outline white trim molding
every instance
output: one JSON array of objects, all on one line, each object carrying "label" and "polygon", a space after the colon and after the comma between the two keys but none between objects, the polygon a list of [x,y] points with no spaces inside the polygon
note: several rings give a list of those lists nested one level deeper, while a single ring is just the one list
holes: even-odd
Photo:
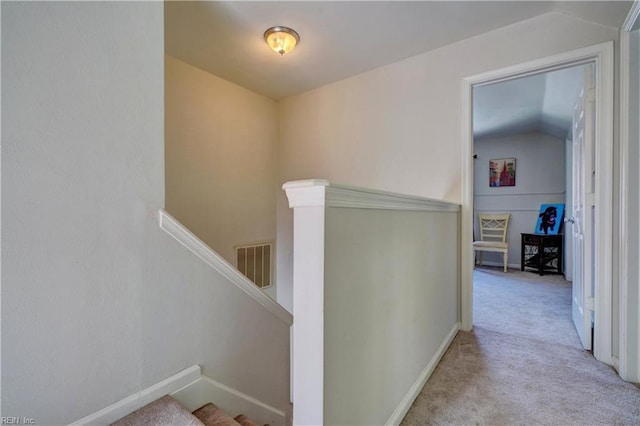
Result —
[{"label": "white trim molding", "polygon": [[622,378],[626,380],[629,375],[626,352],[627,352],[627,330],[626,305],[628,298],[629,274],[629,257],[630,245],[628,227],[629,198],[628,194],[629,188],[630,157],[629,148],[629,89],[630,79],[628,66],[629,62],[630,36],[628,26],[624,24],[620,34],[620,117],[619,158],[619,202],[620,208],[619,212],[618,255],[619,261],[618,265],[619,301],[619,332],[618,363],[616,369]]},{"label": "white trim molding", "polygon": [[474,197],[514,197],[535,196],[539,196],[544,195],[548,196],[559,195],[566,195],[566,191],[562,192],[540,192],[518,193],[502,193],[488,194],[490,193],[484,194],[474,194]]},{"label": "white trim molding", "polygon": [[461,303],[461,330],[471,330],[473,325],[473,284],[472,280],[473,262],[472,242],[473,206],[473,164],[472,93],[473,87],[499,82],[587,63],[595,64],[597,80],[596,95],[596,167],[598,171],[596,179],[596,214],[595,237],[597,241],[595,257],[599,260],[595,266],[596,288],[596,317],[594,343],[594,357],[607,364],[612,364],[612,279],[613,215],[612,210],[613,174],[613,106],[614,54],[613,41],[596,45],[464,78],[461,83],[462,87],[462,171],[463,175],[461,227],[461,278],[462,282]]},{"label": "white trim molding", "polygon": [[[294,209],[293,256],[293,301],[295,322],[292,335],[293,346],[292,377],[294,425],[308,425],[325,424],[325,377],[331,371],[325,364],[325,321],[325,258],[326,242],[325,227],[328,208],[434,212],[434,216],[445,212],[459,220],[460,205],[452,203],[413,196],[336,184],[320,179],[307,180],[287,182],[283,186],[288,198],[290,207]],[[451,330],[443,330],[447,334],[443,342],[437,342],[439,348],[419,375],[415,383],[407,383],[409,388],[406,394],[397,396],[402,398],[386,423],[399,424],[458,330],[457,321]],[[393,400],[389,405],[393,407],[397,400]],[[453,281],[448,287],[459,283]],[[457,272],[457,263],[452,269]]]},{"label": "white trim molding", "polygon": [[493,213],[504,213],[505,211],[512,212],[532,212],[538,214],[539,212],[539,208],[519,208],[497,209],[486,209],[476,208],[475,210],[476,212]]},{"label": "white trim molding", "polygon": [[[501,262],[495,262],[483,260],[483,265],[481,266],[485,266],[498,267],[503,268],[504,264]],[[512,269],[519,270],[520,270],[521,266],[519,263],[508,263],[507,266]]]},{"label": "white trim molding", "polygon": [[122,418],[136,410],[168,394],[172,394],[199,381],[201,377],[201,370],[198,365],[194,365],[162,381],[125,398],[71,424],[70,426],[91,425],[108,425]]},{"label": "white trim molding", "polygon": [[416,196],[332,183],[326,180],[316,179],[291,181],[284,184],[283,188],[287,193],[290,208],[303,207],[330,207],[389,210],[420,211],[459,212],[461,208],[459,204]]},{"label": "white trim molding", "polygon": [[459,317],[460,329],[466,331],[471,331],[473,327],[473,269],[475,265],[475,253],[473,249],[474,217],[474,189],[473,135],[472,116],[473,112],[472,93],[474,83],[483,81],[478,77],[465,79],[462,82],[462,114],[461,118],[462,128],[461,138],[462,142],[462,205],[460,219],[460,248],[461,252],[460,259],[460,299],[459,303],[460,311]]},{"label": "white trim molding", "polygon": [[287,324],[292,326],[293,320],[293,316],[284,308],[264,293],[230,263],[207,245],[163,209],[159,210],[159,224],[160,228],[200,258],[206,263],[219,272],[231,282],[260,304]]},{"label": "white trim molding", "polygon": [[282,189],[286,192],[288,199],[290,208],[299,207],[325,207],[325,193],[326,189],[329,185],[329,181],[318,179],[308,179],[310,180],[291,181],[283,184]]},{"label": "white trim molding", "polygon": [[456,336],[459,329],[459,324],[455,324],[442,342],[438,349],[418,377],[415,383],[414,383],[386,422],[384,426],[399,425],[402,421],[411,407],[413,403],[431,376],[434,370]]},{"label": "white trim molding", "polygon": [[195,365],[172,376],[77,421],[69,426],[94,425],[108,425],[126,416],[140,408],[166,395],[170,395],[188,410],[193,411],[202,406],[211,402],[233,416],[244,414],[260,424],[269,424],[275,426],[286,426],[286,413],[233,388],[227,386],[201,374],[201,366]]},{"label": "white trim molding", "polygon": [[[620,200],[618,244],[619,254],[618,273],[619,295],[618,301],[619,343],[616,368],[622,379],[633,382],[640,382],[640,302],[640,288],[632,288],[638,285],[639,278],[636,265],[640,263],[638,257],[640,247],[638,229],[630,229],[630,218],[634,218],[638,213],[637,198],[631,196],[637,189],[637,183],[630,179],[632,169],[636,178],[635,169],[640,161],[637,148],[631,149],[630,132],[632,124],[639,125],[630,117],[631,100],[631,68],[632,31],[637,36],[639,30],[633,30],[640,18],[640,1],[635,0],[620,31],[620,144],[619,161],[620,165],[619,194]],[[629,268],[629,264],[634,264],[634,268]],[[637,300],[632,300],[635,293]]]},{"label": "white trim molding", "polygon": [[640,17],[640,1],[635,0],[629,11],[627,16],[622,26],[622,32],[628,33],[632,31],[636,23]]},{"label": "white trim molding", "polygon": [[295,322],[293,328],[292,373],[293,415],[294,425],[324,425],[324,286],[325,214],[326,210],[324,201],[318,199],[319,193],[324,196],[326,185],[321,184],[304,187],[294,187],[285,185],[290,204],[298,208],[294,208],[293,256],[294,260],[293,271],[293,303]]}]

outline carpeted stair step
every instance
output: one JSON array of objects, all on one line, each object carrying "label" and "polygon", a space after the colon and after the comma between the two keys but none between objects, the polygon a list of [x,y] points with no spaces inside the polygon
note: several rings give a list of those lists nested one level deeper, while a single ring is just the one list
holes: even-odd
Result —
[{"label": "carpeted stair step", "polygon": [[259,425],[248,418],[244,415],[242,414],[235,417],[234,420],[238,423],[243,426],[261,426]]},{"label": "carpeted stair step", "polygon": [[260,426],[243,415],[239,415],[233,418],[223,410],[217,407],[213,403],[208,403],[193,412],[193,415],[197,417],[205,426]]},{"label": "carpeted stair step", "polygon": [[224,411],[210,402],[191,413],[172,397],[167,395],[137,410],[112,424],[111,426],[172,426],[176,425],[187,426],[260,426],[241,414],[233,418]]},{"label": "carpeted stair step", "polygon": [[177,425],[186,426],[205,426],[202,422],[173,398],[167,395],[135,411],[112,424],[111,426],[173,426]]}]

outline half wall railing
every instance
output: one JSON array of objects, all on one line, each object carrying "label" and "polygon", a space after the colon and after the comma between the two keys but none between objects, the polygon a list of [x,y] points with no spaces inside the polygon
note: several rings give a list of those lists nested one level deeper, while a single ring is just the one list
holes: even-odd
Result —
[{"label": "half wall railing", "polygon": [[399,424],[458,330],[460,282],[460,206],[448,202],[333,184],[323,179],[287,182],[283,187],[294,210],[294,265],[293,386],[294,424]]}]

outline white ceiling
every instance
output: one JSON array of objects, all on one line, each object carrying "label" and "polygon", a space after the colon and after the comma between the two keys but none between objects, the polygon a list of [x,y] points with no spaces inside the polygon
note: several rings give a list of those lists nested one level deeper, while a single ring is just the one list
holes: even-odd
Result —
[{"label": "white ceiling", "polygon": [[559,138],[565,138],[571,129],[574,104],[583,85],[585,65],[565,69],[474,88],[473,95],[473,105],[474,135],[476,139],[537,131],[549,134]]},{"label": "white ceiling", "polygon": [[[459,2],[455,1],[292,1],[239,1],[209,2],[166,1],[165,6],[165,49],[166,53],[218,76],[276,100],[336,81],[436,48],[529,18],[553,11],[568,14],[604,25],[619,28],[630,6],[631,2],[593,1],[542,2],[538,1]],[[290,26],[300,33],[301,42],[294,51],[282,57],[269,49],[262,39],[263,31],[274,25]]]}]

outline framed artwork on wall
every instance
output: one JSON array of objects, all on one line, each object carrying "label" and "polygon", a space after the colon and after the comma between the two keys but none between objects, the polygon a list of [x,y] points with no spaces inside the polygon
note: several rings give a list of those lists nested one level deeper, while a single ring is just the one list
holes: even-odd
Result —
[{"label": "framed artwork on wall", "polygon": [[536,234],[556,235],[561,233],[564,216],[565,204],[541,204],[540,210],[535,229]]},{"label": "framed artwork on wall", "polygon": [[502,187],[515,186],[516,182],[516,158],[505,158],[503,159],[496,159],[490,160],[489,171],[489,187]]}]

